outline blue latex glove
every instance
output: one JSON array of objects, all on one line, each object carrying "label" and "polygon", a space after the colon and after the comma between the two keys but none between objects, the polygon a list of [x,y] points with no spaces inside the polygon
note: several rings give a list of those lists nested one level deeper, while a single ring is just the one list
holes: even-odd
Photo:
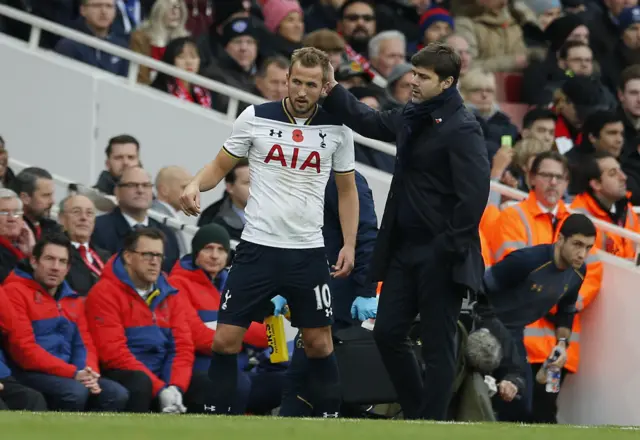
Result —
[{"label": "blue latex glove", "polygon": [[354,301],[351,308],[351,314],[353,319],[357,319],[363,321],[376,318],[377,312],[378,303],[377,298],[373,297],[357,297]]},{"label": "blue latex glove", "polygon": [[274,304],[274,316],[278,316],[283,314],[284,313],[287,302],[285,298],[279,295],[275,297],[270,301]]}]

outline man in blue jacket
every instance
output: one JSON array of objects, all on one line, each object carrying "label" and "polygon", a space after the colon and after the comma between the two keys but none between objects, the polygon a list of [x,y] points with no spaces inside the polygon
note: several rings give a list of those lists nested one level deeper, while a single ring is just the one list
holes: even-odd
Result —
[{"label": "man in blue jacket", "polygon": [[[115,0],[82,0],[80,8],[81,19],[78,23],[77,29],[90,35],[125,48],[128,46],[126,41],[118,36],[110,34],[110,29],[116,14]],[[66,56],[120,76],[126,76],[128,71],[128,61],[67,38],[61,40],[56,44],[55,51]]]},{"label": "man in blue jacket", "polygon": [[[377,309],[377,302],[375,284],[369,281],[368,272],[378,230],[377,222],[372,193],[364,176],[356,171],[355,176],[360,208],[356,247],[355,266],[350,275],[344,279],[331,278],[330,286],[334,316],[333,331],[339,330],[354,325],[360,325],[362,321],[376,317]],[[286,375],[282,402],[279,415],[285,417],[296,417],[311,416],[313,412],[313,399],[305,388],[307,369],[307,359],[301,346],[302,342],[297,336],[295,350]],[[333,172],[332,171],[325,192],[324,220],[323,233],[326,251],[329,261],[336,261],[343,245],[342,230],[339,217],[338,192]],[[274,299],[275,315],[281,314],[285,304],[284,298],[278,296]]]}]

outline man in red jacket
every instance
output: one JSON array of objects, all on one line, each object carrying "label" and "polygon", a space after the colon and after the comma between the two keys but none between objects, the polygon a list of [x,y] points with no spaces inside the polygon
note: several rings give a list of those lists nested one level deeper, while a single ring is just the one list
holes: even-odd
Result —
[{"label": "man in red jacket", "polygon": [[213,386],[205,373],[192,372],[195,351],[188,323],[176,289],[170,285],[161,270],[164,254],[163,233],[156,228],[137,228],[125,237],[123,250],[114,256],[105,266],[101,279],[89,292],[86,305],[90,331],[95,341],[100,361],[105,369],[104,374],[125,386],[131,395],[126,410],[134,412],[148,412],[151,408],[170,413],[205,412],[211,405],[207,398]]},{"label": "man in red jacket", "polygon": [[21,262],[5,281],[5,289],[15,311],[9,336],[9,353],[20,369],[16,374],[20,382],[44,394],[51,409],[70,411],[96,410],[101,411],[119,411],[124,408],[128,399],[128,392],[124,387],[100,376],[95,348],[87,328],[83,301],[64,280],[68,272],[72,246],[68,238],[61,232],[43,236],[36,244],[30,260]]},{"label": "man in red jacket", "polygon": [[[186,255],[176,263],[169,278],[169,283],[180,291],[179,295],[184,302],[184,307],[191,330],[196,352],[194,371],[207,372],[211,361],[213,340],[217,323],[217,317],[220,304],[220,293],[219,289],[223,289],[227,275],[226,267],[230,249],[230,236],[225,228],[217,224],[209,224],[201,227],[192,239],[192,254]],[[239,378],[235,412],[240,413],[246,406],[246,411],[253,414],[264,414],[280,405],[285,368],[270,364],[267,354],[259,365],[248,374],[244,373],[248,368],[249,353],[254,351],[259,359],[263,353],[268,353],[268,345],[265,324],[252,322],[243,339],[244,347],[238,358]]]}]

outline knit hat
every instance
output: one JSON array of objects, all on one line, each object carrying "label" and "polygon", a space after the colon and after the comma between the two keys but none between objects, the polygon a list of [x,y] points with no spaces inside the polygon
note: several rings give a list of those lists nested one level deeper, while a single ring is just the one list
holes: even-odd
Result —
[{"label": "knit hat", "polygon": [[247,35],[253,37],[255,40],[255,30],[251,23],[250,18],[237,18],[225,24],[222,30],[221,42],[223,47],[226,47],[229,42],[234,38]]},{"label": "knit hat", "polygon": [[233,14],[245,11],[248,11],[251,5],[251,2],[246,0],[217,0],[213,3],[215,3],[214,17],[215,17],[215,24],[219,25],[229,19]]},{"label": "knit hat", "polygon": [[566,80],[562,87],[562,91],[569,101],[574,105],[579,118],[584,121],[588,115],[598,110],[606,110],[609,108],[600,83],[595,80],[588,77],[576,76]]},{"label": "knit hat", "polygon": [[262,9],[264,17],[264,22],[267,29],[272,32],[275,33],[283,20],[287,17],[287,15],[293,12],[297,12],[303,15],[303,11],[298,1],[296,0],[268,0]]},{"label": "knit hat", "polygon": [[228,253],[230,249],[230,236],[226,229],[220,225],[213,223],[200,227],[194,236],[191,243],[192,245],[192,256],[194,264],[199,252],[211,243],[220,244]]},{"label": "knit hat", "polygon": [[407,73],[412,71],[413,67],[411,63],[402,63],[395,66],[392,70],[387,79],[387,86],[390,88],[401,78]]},{"label": "knit hat", "polygon": [[435,22],[443,22],[448,23],[452,30],[454,27],[454,22],[453,18],[447,10],[443,8],[436,7],[428,10],[421,15],[419,23],[420,29],[420,34],[423,35],[426,30]]},{"label": "knit hat", "polygon": [[619,28],[621,32],[625,31],[627,28],[636,23],[640,22],[640,6],[634,6],[636,7],[622,9],[623,10],[618,17],[619,24]]},{"label": "knit hat", "polygon": [[561,4],[559,0],[525,0],[524,3],[538,16],[551,9],[557,8],[561,8]]},{"label": "knit hat", "polygon": [[550,50],[553,52],[557,52],[564,44],[569,36],[578,26],[585,25],[584,21],[578,14],[570,14],[556,19],[549,25],[545,31],[545,37],[550,44]]}]

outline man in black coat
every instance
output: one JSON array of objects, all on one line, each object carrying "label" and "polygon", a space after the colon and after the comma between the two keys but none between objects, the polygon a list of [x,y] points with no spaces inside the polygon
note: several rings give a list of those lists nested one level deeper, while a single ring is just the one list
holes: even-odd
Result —
[{"label": "man in black coat", "polygon": [[[413,56],[412,102],[402,108],[385,112],[378,112],[359,102],[330,75],[323,107],[361,135],[397,144],[396,165],[371,265],[373,281],[384,281],[374,334],[385,365],[396,390],[406,418],[444,420],[451,396],[456,364],[454,342],[457,320],[463,298],[469,291],[476,291],[480,288],[484,269],[480,249],[478,226],[488,198],[490,169],[482,132],[474,116],[466,110],[456,87],[460,69],[460,58],[450,46],[434,42]],[[423,375],[407,341],[409,327],[419,313],[421,318],[421,339],[426,370]]]}]

